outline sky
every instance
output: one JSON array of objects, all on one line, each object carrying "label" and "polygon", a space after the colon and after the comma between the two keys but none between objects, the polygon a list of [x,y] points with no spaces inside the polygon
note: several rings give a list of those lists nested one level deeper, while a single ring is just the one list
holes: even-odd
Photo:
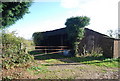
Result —
[{"label": "sky", "polygon": [[34,32],[40,32],[53,30],[65,27],[65,23],[67,18],[79,16],[86,16],[90,18],[90,25],[89,25],[85,27],[101,33],[106,34],[108,30],[114,30],[118,29],[118,3],[120,0],[35,0],[34,2],[29,9],[30,13],[23,16],[23,18],[19,20],[13,25],[8,28],[9,31],[15,31],[19,34],[17,35],[23,37],[27,39],[31,39]]}]

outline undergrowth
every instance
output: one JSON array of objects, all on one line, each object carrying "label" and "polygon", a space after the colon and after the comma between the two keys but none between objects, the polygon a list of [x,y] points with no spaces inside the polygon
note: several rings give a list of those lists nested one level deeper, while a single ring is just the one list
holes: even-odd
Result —
[{"label": "undergrowth", "polygon": [[34,61],[34,57],[27,53],[26,46],[29,44],[25,42],[28,41],[21,37],[16,37],[15,32],[11,32],[13,33],[3,31],[2,34],[2,67],[6,69],[17,67],[21,66],[22,64],[22,66],[28,64],[29,64],[29,63]]}]

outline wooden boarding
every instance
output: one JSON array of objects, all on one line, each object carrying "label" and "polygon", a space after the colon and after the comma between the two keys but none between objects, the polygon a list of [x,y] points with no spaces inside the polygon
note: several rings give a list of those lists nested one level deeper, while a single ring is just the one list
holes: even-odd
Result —
[{"label": "wooden boarding", "polygon": [[35,47],[59,47],[62,48],[60,47],[64,48],[65,47],[69,47],[67,46],[32,46]]},{"label": "wooden boarding", "polygon": [[[57,52],[52,52],[46,54],[48,54],[60,53],[65,52],[63,51],[59,51]],[[35,56],[45,55],[45,54],[47,53],[43,53],[43,54],[32,55]]]},{"label": "wooden boarding", "polygon": [[[66,50],[62,48],[67,48],[69,46],[35,46],[33,47],[38,47],[42,49],[34,49],[37,50],[42,50],[46,52],[42,54],[33,55],[36,56],[48,54],[51,54],[65,52],[62,50]],[[51,52],[47,53],[48,50],[56,50],[54,51],[59,50],[56,52]],[[60,48],[58,49],[54,49],[53,47]],[[48,48],[53,48],[51,49],[46,49]]]},{"label": "wooden boarding", "polygon": [[66,50],[64,49],[34,49],[37,50]]}]

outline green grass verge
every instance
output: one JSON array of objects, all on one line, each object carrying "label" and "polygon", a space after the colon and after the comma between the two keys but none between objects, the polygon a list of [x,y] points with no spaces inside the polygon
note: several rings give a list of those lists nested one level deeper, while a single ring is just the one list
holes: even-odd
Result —
[{"label": "green grass verge", "polygon": [[120,58],[116,58],[115,60],[115,58],[111,58],[110,60],[110,58],[106,58],[102,56],[85,56],[83,57],[75,57],[69,58],[72,60],[76,62],[79,62],[85,64],[94,65],[99,66],[112,67],[116,67],[120,68],[120,65],[119,64]]},{"label": "green grass verge", "polygon": [[[35,56],[35,59],[41,60],[45,60],[46,62],[50,64],[59,63],[65,63],[67,62],[63,62],[58,59],[64,58],[62,59],[66,58],[76,62],[79,62],[85,64],[94,65],[98,66],[113,67],[119,67],[120,69],[120,65],[118,64],[120,60],[120,58],[115,59],[113,58],[109,59],[111,58],[106,58],[104,57],[100,54],[94,54],[86,56],[72,57],[66,57],[62,55],[58,54],[47,54],[45,55]],[[34,54],[39,54],[36,52],[34,52]]]}]

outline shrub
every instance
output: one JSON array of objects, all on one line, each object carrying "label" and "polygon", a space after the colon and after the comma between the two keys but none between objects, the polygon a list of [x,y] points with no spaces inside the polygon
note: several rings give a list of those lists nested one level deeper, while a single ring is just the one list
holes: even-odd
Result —
[{"label": "shrub", "polygon": [[43,40],[43,34],[42,36],[41,32],[35,32],[35,34],[34,32],[32,36],[34,41],[34,42],[36,46],[41,44],[41,40]]},{"label": "shrub", "polygon": [[26,49],[26,45],[24,41],[26,41],[24,39],[20,37],[16,37],[15,32],[10,33],[8,32],[3,31],[2,34],[2,53],[3,65],[2,63],[3,68],[9,69],[8,68],[16,66],[17,64],[21,64],[25,63],[23,64],[30,62],[34,60],[34,57],[30,55],[25,51]]}]

